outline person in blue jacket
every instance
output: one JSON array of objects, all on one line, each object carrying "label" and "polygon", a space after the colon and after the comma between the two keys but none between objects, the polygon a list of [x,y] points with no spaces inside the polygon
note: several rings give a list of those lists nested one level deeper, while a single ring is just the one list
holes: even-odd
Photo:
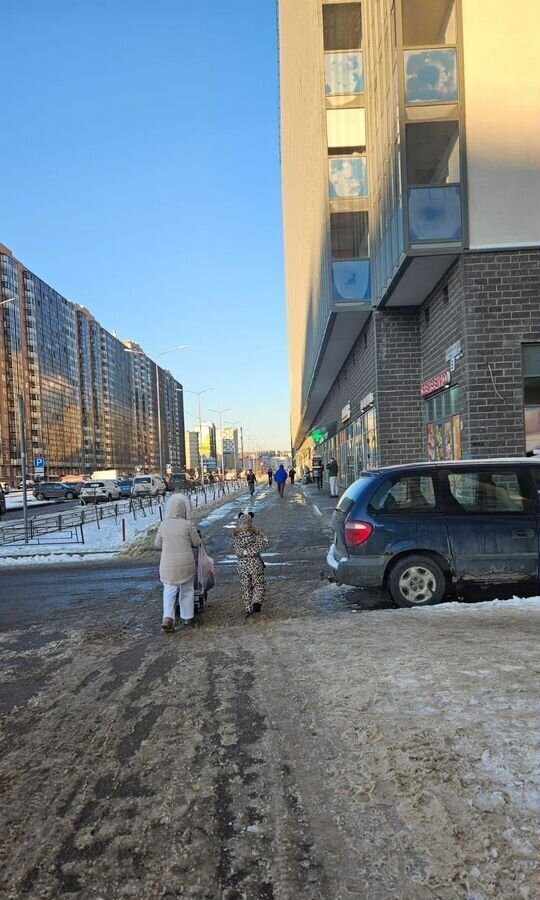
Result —
[{"label": "person in blue jacket", "polygon": [[285,484],[288,476],[283,464],[281,464],[275,474],[274,479],[277,485],[278,489],[279,496],[282,497],[284,496],[284,490]]}]

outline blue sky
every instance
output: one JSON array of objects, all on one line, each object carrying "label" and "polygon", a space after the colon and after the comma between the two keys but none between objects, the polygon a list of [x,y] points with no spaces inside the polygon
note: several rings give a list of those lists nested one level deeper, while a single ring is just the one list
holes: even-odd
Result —
[{"label": "blue sky", "polygon": [[[107,328],[141,343],[149,354],[186,342],[189,351],[164,358],[163,363],[189,388],[220,387],[204,401],[213,408],[232,407],[227,417],[242,422],[254,446],[289,447],[289,389],[283,273],[278,128],[278,94],[275,1],[269,0],[49,0],[4,0],[2,7],[2,139],[0,143],[0,238],[29,268],[69,298],[86,305]],[[186,401],[186,410],[195,410],[195,398]]]}]

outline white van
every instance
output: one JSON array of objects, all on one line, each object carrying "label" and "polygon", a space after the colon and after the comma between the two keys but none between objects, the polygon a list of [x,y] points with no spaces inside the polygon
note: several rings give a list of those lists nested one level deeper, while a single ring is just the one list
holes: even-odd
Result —
[{"label": "white van", "polygon": [[132,495],[135,496],[149,495],[156,498],[160,494],[164,495],[166,491],[166,486],[164,481],[159,475],[140,475],[133,478]]},{"label": "white van", "polygon": [[91,480],[83,483],[79,496],[81,504],[104,502],[108,502],[120,499],[120,490],[117,483],[112,480]]}]

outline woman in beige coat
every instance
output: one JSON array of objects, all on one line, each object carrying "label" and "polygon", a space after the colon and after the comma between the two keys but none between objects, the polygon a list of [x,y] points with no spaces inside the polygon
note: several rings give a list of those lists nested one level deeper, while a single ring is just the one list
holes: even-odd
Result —
[{"label": "woman in beige coat", "polygon": [[160,579],[163,585],[163,618],[162,627],[164,631],[174,632],[175,603],[177,592],[179,592],[181,620],[186,623],[192,623],[194,614],[194,586],[195,564],[193,549],[202,543],[196,528],[187,517],[187,504],[182,494],[175,494],[170,497],[166,510],[166,518],[159,526],[155,541],[155,547],[162,550],[160,565]]}]

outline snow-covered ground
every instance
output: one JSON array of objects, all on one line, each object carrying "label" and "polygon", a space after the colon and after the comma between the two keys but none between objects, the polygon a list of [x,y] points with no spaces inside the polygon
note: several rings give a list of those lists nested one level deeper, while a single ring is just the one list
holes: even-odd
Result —
[{"label": "snow-covered ground", "polygon": [[[23,492],[22,491],[10,491],[10,493],[6,495],[6,510],[9,511],[23,509]],[[30,488],[27,494],[27,500],[28,506],[47,506],[50,501],[43,500],[41,501],[36,499],[33,495]]]}]

